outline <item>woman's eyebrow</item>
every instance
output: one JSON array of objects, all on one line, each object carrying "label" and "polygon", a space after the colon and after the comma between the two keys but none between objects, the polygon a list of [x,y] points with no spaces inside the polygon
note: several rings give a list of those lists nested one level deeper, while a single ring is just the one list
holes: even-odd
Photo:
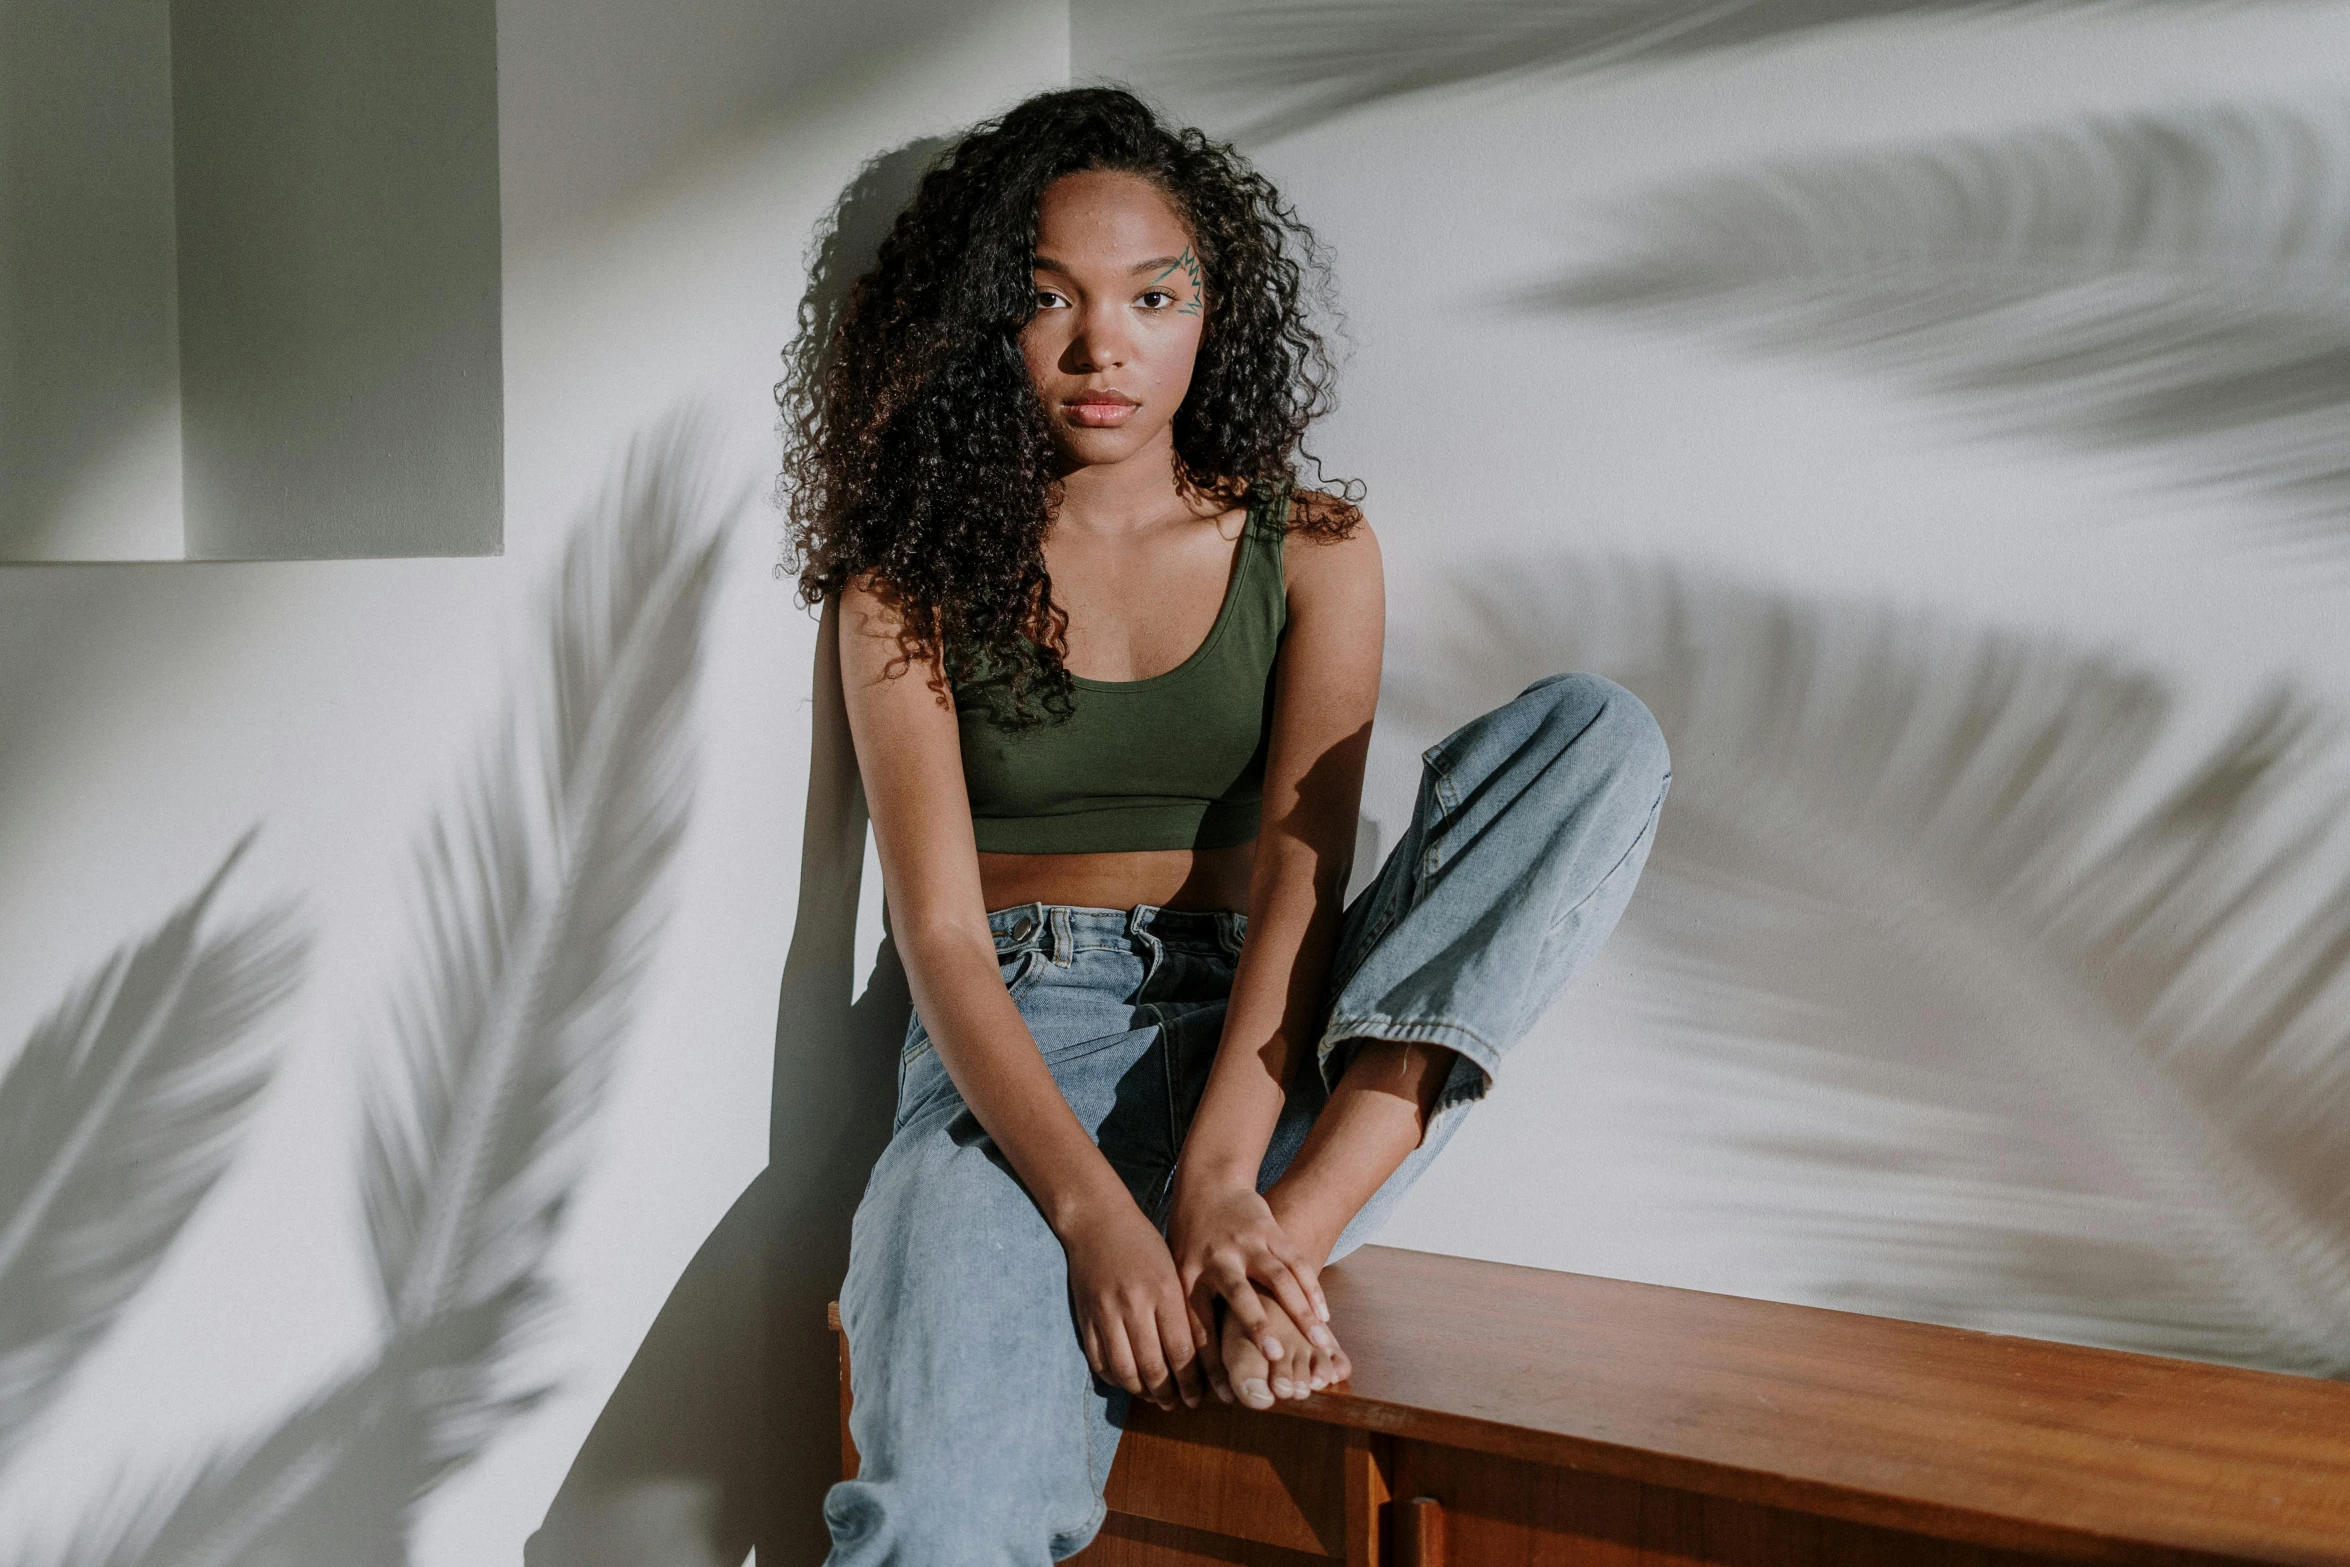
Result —
[{"label": "woman's eyebrow", "polygon": [[[1160,276],[1172,271],[1184,260],[1183,256],[1160,256],[1136,263],[1128,269],[1130,275],[1154,269]],[[1032,258],[1032,270],[1047,270],[1068,274],[1072,271],[1068,266],[1052,258],[1039,254]]]}]

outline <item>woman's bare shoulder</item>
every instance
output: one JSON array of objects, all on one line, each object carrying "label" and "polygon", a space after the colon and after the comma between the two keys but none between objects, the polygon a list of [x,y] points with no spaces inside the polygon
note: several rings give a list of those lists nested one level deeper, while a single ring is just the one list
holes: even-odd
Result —
[{"label": "woman's bare shoulder", "polygon": [[844,623],[870,635],[885,630],[892,634],[902,621],[897,609],[896,600],[887,582],[874,571],[868,570],[853,575],[837,589]]},{"label": "woman's bare shoulder", "polygon": [[1327,491],[1301,488],[1292,492],[1290,518],[1294,531],[1319,542],[1341,542],[1359,530],[1367,530],[1368,526],[1361,509],[1341,495]]},{"label": "woman's bare shoulder", "polygon": [[868,571],[852,578],[839,588],[839,650],[845,687],[855,701],[860,693],[877,693],[893,708],[905,705],[916,691],[928,692],[928,706],[954,712],[951,689],[935,650],[919,643],[909,632],[903,604],[886,583]]},{"label": "woman's bare shoulder", "polygon": [[[889,648],[892,667],[902,669],[914,651],[906,636],[908,620],[903,601],[886,580],[868,570],[852,577],[837,590],[844,657],[854,657],[850,650],[862,644]],[[931,663],[935,660],[916,658],[916,662]],[[864,656],[879,656],[871,651]]]},{"label": "woman's bare shoulder", "polygon": [[1300,595],[1346,594],[1381,583],[1381,560],[1377,537],[1361,509],[1341,496],[1326,491],[1301,489],[1292,497],[1290,527],[1283,542],[1285,573],[1294,608]]}]

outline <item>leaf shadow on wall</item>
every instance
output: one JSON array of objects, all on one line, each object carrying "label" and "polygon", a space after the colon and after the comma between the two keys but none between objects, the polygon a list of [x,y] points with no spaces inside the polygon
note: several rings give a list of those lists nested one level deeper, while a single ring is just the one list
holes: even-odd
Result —
[{"label": "leaf shadow on wall", "polygon": [[1673,1222],[1729,1268],[1735,1291],[1960,1326],[2338,1377],[2350,1369],[2350,1044],[2350,860],[2343,716],[2283,686],[2258,694],[2183,766],[2156,763],[2156,749],[2185,719],[2162,681],[2057,641],[1799,595],[1665,566],[1563,557],[1483,560],[1436,592],[1391,655],[1383,720],[1427,732],[1545,670],[1587,666],[1619,679],[1649,703],[1674,749],[1675,791],[1622,935],[1640,1034],[1623,1048],[1657,1169],[1694,1192]]},{"label": "leaf shadow on wall", "polygon": [[[1266,143],[1380,101],[1542,73],[1580,73],[1754,47],[1845,25],[1890,19],[2086,8],[2096,0],[1547,0],[1304,0],[1278,5],[1242,0],[1188,17],[1178,40],[1151,50],[1136,62],[1144,76],[1190,94],[1220,95],[1272,107],[1247,120],[1236,134],[1247,144]],[[2226,8],[2234,0],[2136,0],[2147,9]]]},{"label": "leaf shadow on wall", "polygon": [[[867,820],[843,703],[832,606],[820,621],[813,689],[810,776],[796,920],[780,988],[769,1161],[692,1258],[597,1420],[525,1555],[533,1567],[738,1567],[755,1545],[762,1561],[821,1560],[829,1546],[821,1515],[823,1493],[838,1476],[837,1353],[823,1313],[846,1271],[849,1219],[890,1126],[898,1051],[912,1007],[903,968],[886,936],[861,995],[854,984],[855,939]],[[942,141],[925,138],[871,160],[843,193],[818,241],[800,309],[801,326],[823,341]]]},{"label": "leaf shadow on wall", "polygon": [[2171,483],[2256,492],[2268,506],[2260,529],[2323,562],[2350,562],[2350,110],[2213,104],[1759,164],[1669,184],[1615,211],[1616,254],[1574,269],[1518,302],[1527,308],[1613,312],[1665,326],[1704,329],[1748,351],[1838,357],[1948,401],[1993,433],[2158,455]]},{"label": "leaf shadow on wall", "polygon": [[309,943],[288,905],[222,927],[206,924],[209,906],[258,829],[245,833],[199,890],[150,933],[122,947],[50,1010],[0,1077],[0,1469],[67,1390],[73,1374],[151,1278],[230,1161],[276,1062],[261,1025],[298,989]]},{"label": "leaf shadow on wall", "polygon": [[[63,1567],[183,1567],[231,1561],[254,1567],[320,1562],[399,1567],[418,1503],[545,1395],[519,1361],[549,1302],[545,1260],[580,1172],[584,1139],[628,1024],[634,986],[657,947],[667,905],[658,893],[688,813],[693,777],[689,719],[712,583],[734,505],[713,504],[697,421],[681,415],[630,448],[617,479],[570,537],[546,603],[547,656],[535,689],[509,707],[475,752],[462,790],[432,818],[418,845],[418,945],[394,992],[388,1048],[371,1053],[360,1178],[376,1285],[377,1330],[344,1370],[266,1430],[225,1442],[159,1476],[117,1481],[46,1560]],[[257,1004],[212,995],[210,1011]],[[233,1074],[214,1094],[239,1091]]]}]

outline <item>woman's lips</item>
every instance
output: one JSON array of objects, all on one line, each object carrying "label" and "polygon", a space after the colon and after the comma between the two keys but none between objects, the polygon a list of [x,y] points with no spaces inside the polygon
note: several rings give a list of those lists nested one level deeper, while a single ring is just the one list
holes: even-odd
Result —
[{"label": "woman's lips", "polygon": [[1071,422],[1088,427],[1114,427],[1124,424],[1136,411],[1140,404],[1119,396],[1089,396],[1070,400],[1064,404]]}]

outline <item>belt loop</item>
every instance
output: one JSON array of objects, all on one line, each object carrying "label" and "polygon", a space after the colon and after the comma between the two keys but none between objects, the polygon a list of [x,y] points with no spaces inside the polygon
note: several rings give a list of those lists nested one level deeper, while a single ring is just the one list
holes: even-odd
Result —
[{"label": "belt loop", "polygon": [[1245,937],[1246,916],[1236,911],[1218,911],[1218,932],[1221,943],[1229,955],[1237,959],[1242,953]]},{"label": "belt loop", "polygon": [[1051,936],[1050,952],[1053,961],[1059,966],[1068,967],[1072,965],[1074,948],[1070,908],[1064,905],[1051,905],[1047,915]]},{"label": "belt loop", "polygon": [[1165,944],[1152,929],[1161,911],[1159,906],[1137,903],[1128,910],[1126,922],[1128,940],[1143,960],[1145,972],[1140,996],[1151,996],[1153,983],[1160,974],[1165,961]]}]

